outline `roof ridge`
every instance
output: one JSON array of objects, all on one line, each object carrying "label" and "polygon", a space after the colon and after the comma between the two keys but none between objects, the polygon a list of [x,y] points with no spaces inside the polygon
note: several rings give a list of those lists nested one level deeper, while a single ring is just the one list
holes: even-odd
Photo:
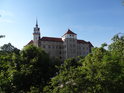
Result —
[{"label": "roof ridge", "polygon": [[63,42],[62,39],[63,38],[51,37],[43,37],[39,40],[46,41],[52,41],[59,42]]},{"label": "roof ridge", "polygon": [[71,34],[78,35],[69,29],[68,30],[63,36],[67,34]]},{"label": "roof ridge", "polygon": [[60,37],[51,37],[44,36],[44,37],[41,38],[62,38]]}]

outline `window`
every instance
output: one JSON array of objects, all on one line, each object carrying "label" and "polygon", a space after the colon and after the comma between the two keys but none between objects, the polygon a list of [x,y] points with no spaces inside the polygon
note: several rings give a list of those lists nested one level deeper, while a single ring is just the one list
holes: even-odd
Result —
[{"label": "window", "polygon": [[54,50],[54,46],[52,46],[53,48]]},{"label": "window", "polygon": [[75,47],[75,44],[73,44],[73,47]]},{"label": "window", "polygon": [[59,46],[59,49],[61,49],[61,46]]},{"label": "window", "polygon": [[51,48],[50,44],[49,46],[48,44],[48,48]]},{"label": "window", "polygon": [[87,49],[88,51],[88,46]]},{"label": "window", "polygon": [[66,44],[64,47],[66,48]]},{"label": "window", "polygon": [[63,52],[66,54],[66,51]]},{"label": "window", "polygon": [[45,45],[43,45],[43,48],[45,48]]},{"label": "window", "polygon": [[61,55],[60,58],[61,59],[62,59]]},{"label": "window", "polygon": [[71,47],[72,47],[71,43],[70,46]]},{"label": "window", "polygon": [[58,46],[56,46],[56,49],[58,49]]},{"label": "window", "polygon": [[61,54],[61,51],[58,53]]},{"label": "window", "polygon": [[80,49],[81,49],[80,45],[79,48]]}]

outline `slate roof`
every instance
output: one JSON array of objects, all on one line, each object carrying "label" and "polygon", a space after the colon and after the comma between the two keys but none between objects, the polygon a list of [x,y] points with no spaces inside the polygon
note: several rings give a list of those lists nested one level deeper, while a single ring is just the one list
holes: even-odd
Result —
[{"label": "slate roof", "polygon": [[88,44],[92,47],[94,46],[89,42],[87,42],[83,40],[77,40],[77,43]]},{"label": "slate roof", "polygon": [[31,40],[27,45],[33,44],[33,40]]},{"label": "slate roof", "polygon": [[[43,41],[47,41],[58,42],[63,42],[62,39],[63,38],[50,37],[43,37],[39,40]],[[92,47],[94,46],[89,42],[87,42],[83,40],[77,40],[77,43],[88,44]],[[27,45],[33,44],[33,40],[31,40]]]},{"label": "slate roof", "polygon": [[77,35],[77,34],[73,32],[69,29],[68,30],[63,36],[67,34],[70,34]]},{"label": "slate roof", "polygon": [[50,37],[43,37],[39,40],[44,41],[48,41],[59,42],[63,42],[62,39],[62,38]]}]

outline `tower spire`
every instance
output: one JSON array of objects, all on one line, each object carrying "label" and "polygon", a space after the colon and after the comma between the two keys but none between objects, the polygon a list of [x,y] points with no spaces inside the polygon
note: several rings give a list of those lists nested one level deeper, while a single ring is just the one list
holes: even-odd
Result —
[{"label": "tower spire", "polygon": [[39,46],[40,33],[40,28],[38,26],[38,22],[36,18],[36,27],[34,27],[33,37],[34,45]]},{"label": "tower spire", "polygon": [[38,27],[38,21],[36,17],[36,27]]}]

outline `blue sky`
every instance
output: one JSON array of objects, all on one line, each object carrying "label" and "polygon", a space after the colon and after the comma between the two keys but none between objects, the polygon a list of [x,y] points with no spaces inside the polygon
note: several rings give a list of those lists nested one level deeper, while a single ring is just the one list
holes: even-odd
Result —
[{"label": "blue sky", "polygon": [[41,30],[41,36],[60,37],[66,32],[68,28],[69,28],[78,35],[78,39],[82,39],[88,41],[89,41],[95,46],[99,47],[102,43],[107,42],[105,43],[110,43],[113,36],[114,35],[120,32],[124,34],[124,7],[122,4],[122,0],[0,0],[0,35],[6,35],[6,37],[0,39],[0,46],[1,46],[6,43],[11,43],[16,47],[20,49],[22,49],[33,37],[32,32],[33,34],[33,28],[35,25],[36,17],[38,20],[39,26]]}]

